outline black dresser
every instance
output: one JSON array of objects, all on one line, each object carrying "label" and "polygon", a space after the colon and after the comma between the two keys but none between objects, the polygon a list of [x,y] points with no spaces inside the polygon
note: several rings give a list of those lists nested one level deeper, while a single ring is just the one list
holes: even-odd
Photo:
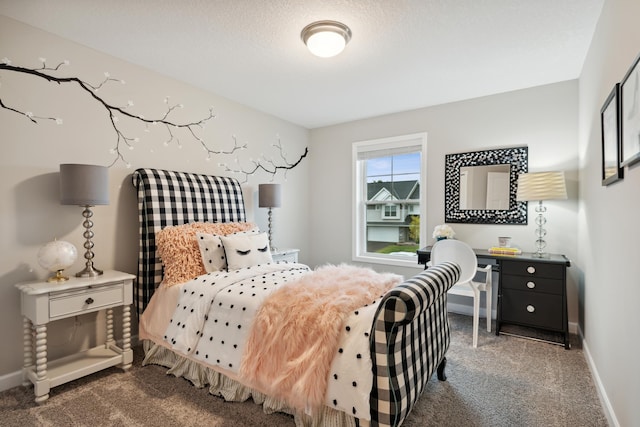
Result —
[{"label": "black dresser", "polygon": [[[566,286],[566,271],[571,262],[564,255],[554,254],[549,254],[544,258],[534,257],[532,253],[524,253],[520,255],[504,255],[490,254],[488,250],[474,249],[480,264],[493,264],[495,270],[499,271],[496,329],[496,335],[501,334],[503,324],[512,324],[560,333],[565,348],[570,349],[568,325]],[[426,247],[417,251],[418,257],[418,263],[426,265],[430,258],[431,247]]]}]

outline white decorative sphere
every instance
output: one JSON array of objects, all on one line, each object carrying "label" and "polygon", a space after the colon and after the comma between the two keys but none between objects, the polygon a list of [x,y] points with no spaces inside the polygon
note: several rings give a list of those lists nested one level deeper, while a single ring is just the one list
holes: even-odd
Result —
[{"label": "white decorative sphere", "polygon": [[75,246],[69,242],[56,240],[46,244],[39,249],[37,256],[39,264],[48,271],[55,272],[59,270],[63,270],[73,265],[77,258],[77,250]]}]

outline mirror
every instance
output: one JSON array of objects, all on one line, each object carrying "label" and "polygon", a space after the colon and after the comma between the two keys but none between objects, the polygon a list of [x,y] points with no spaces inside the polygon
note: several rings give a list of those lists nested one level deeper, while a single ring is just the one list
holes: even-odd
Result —
[{"label": "mirror", "polygon": [[461,210],[509,210],[509,180],[510,164],[501,164],[499,165],[471,166],[460,167],[460,193],[459,206]]},{"label": "mirror", "polygon": [[527,202],[516,202],[517,179],[519,174],[528,172],[528,147],[523,147],[509,148],[445,155],[445,222],[458,223],[513,224],[527,224]]}]

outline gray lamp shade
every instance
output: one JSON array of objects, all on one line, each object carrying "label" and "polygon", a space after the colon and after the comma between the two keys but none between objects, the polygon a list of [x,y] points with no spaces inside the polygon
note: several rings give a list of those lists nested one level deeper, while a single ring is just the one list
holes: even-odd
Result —
[{"label": "gray lamp shade", "polygon": [[60,164],[60,201],[62,205],[92,206],[109,204],[108,168],[103,166],[94,165],[72,164]]},{"label": "gray lamp shade", "polygon": [[281,188],[280,184],[259,184],[259,207],[273,208],[277,207],[281,207]]}]

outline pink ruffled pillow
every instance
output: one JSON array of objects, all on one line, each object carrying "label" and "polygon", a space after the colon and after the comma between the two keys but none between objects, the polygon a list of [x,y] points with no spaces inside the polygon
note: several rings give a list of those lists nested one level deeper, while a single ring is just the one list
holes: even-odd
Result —
[{"label": "pink ruffled pillow", "polygon": [[255,224],[250,222],[211,223],[195,222],[177,226],[168,226],[156,233],[157,254],[161,259],[164,269],[162,285],[169,286],[183,283],[206,273],[202,260],[196,234],[203,233],[222,235],[226,235],[258,228]]}]

